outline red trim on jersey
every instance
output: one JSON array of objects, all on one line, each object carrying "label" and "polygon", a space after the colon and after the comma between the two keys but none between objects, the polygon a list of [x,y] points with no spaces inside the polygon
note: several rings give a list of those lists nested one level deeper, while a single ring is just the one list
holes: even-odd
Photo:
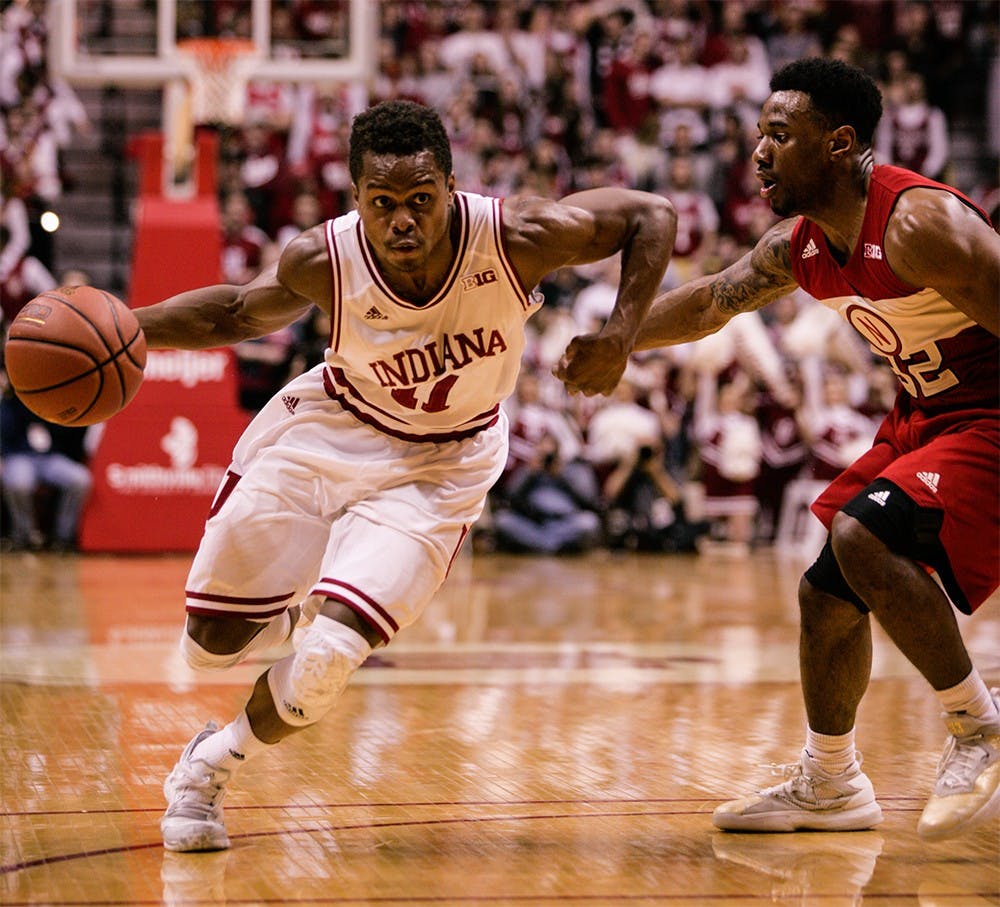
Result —
[{"label": "red trim on jersey", "polygon": [[329,343],[330,348],[335,351],[339,351],[341,331],[341,327],[343,320],[343,298],[342,288],[343,284],[339,252],[333,233],[333,220],[328,220],[326,226],[326,237],[331,270],[331,304],[330,308],[331,320]]},{"label": "red trim on jersey", "polygon": [[469,532],[469,525],[463,525],[461,535],[450,559],[446,571],[446,577],[448,576],[456,558]]},{"label": "red trim on jersey", "polygon": [[362,620],[366,626],[373,628],[379,635],[385,644],[389,643],[392,637],[386,632],[384,628],[375,621],[370,614],[363,609],[355,602],[349,599],[345,596],[334,593],[329,594],[324,592],[323,595],[329,600],[342,604],[350,610]]},{"label": "red trim on jersey", "polygon": [[503,229],[503,199],[493,199],[494,214],[493,225],[494,238],[498,256],[510,283],[520,291],[522,309],[527,310],[531,303],[531,292],[529,288],[525,288],[519,276],[511,263],[506,239]]},{"label": "red trim on jersey", "polygon": [[248,597],[230,596],[208,593],[195,592],[186,590],[185,594],[186,598],[202,601],[212,601],[221,603],[247,605],[266,605],[286,601],[294,595],[294,591],[285,594],[266,597]]},{"label": "red trim on jersey", "polygon": [[426,442],[439,443],[468,439],[497,423],[499,416],[499,404],[482,414],[483,418],[491,417],[488,422],[468,429],[459,429],[446,432],[435,432],[424,434],[405,432],[382,424],[371,414],[357,408],[334,384],[334,379],[345,388],[348,393],[385,416],[400,421],[399,418],[366,401],[347,379],[342,369],[327,368],[323,372],[324,389],[328,396],[339,404],[361,422],[391,437],[410,442]]},{"label": "red trim on jersey", "polygon": [[322,595],[328,599],[338,602],[346,606],[376,630],[386,643],[390,642],[391,637],[380,623],[355,600],[343,593],[339,593],[334,589],[323,588],[325,585],[340,587],[360,599],[391,628],[393,636],[399,631],[398,623],[387,610],[376,601],[355,586],[331,577],[322,577],[313,587],[309,595]]},{"label": "red trim on jersey", "polygon": [[209,519],[216,515],[233,491],[242,476],[231,470],[227,470],[225,477],[213,501],[208,514]]},{"label": "red trim on jersey", "polygon": [[456,193],[454,209],[459,220],[460,237],[457,251],[454,255],[448,275],[442,287],[429,302],[419,305],[396,294],[384,280],[363,230],[360,217],[356,225],[358,245],[367,268],[372,279],[381,292],[398,305],[411,309],[426,310],[440,303],[448,294],[456,282],[460,268],[465,259],[470,240],[470,219],[467,209],[467,202],[462,193]]}]

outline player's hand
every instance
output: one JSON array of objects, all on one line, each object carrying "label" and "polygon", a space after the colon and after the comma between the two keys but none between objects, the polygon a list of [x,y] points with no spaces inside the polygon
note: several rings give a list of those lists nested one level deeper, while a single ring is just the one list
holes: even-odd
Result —
[{"label": "player's hand", "polygon": [[627,365],[630,351],[619,339],[593,334],[579,335],[571,340],[559,362],[552,373],[563,382],[570,393],[582,393],[587,396],[610,394],[619,383]]}]

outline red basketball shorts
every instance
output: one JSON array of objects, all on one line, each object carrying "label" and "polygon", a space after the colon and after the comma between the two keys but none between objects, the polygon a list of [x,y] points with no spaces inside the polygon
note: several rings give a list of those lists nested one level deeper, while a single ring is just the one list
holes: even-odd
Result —
[{"label": "red basketball shorts", "polygon": [[941,510],[943,517],[939,538],[954,578],[967,600],[969,611],[973,611],[1000,586],[1000,418],[995,410],[970,410],[929,416],[918,412],[905,412],[897,405],[884,420],[870,449],[836,478],[812,505],[813,512],[829,530],[834,516],[843,506],[878,478],[888,480],[903,490],[920,507]]}]

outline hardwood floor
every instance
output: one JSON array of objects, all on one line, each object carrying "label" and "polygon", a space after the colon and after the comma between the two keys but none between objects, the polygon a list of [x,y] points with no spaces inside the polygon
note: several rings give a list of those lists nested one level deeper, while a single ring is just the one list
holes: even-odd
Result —
[{"label": "hardwood floor", "polygon": [[[209,719],[227,722],[243,704],[253,680],[278,652],[218,675],[193,674],[176,654],[189,556],[5,555],[0,562],[0,713],[3,725],[0,904],[135,904],[532,905],[904,905],[965,907],[1000,904],[1000,829],[995,825],[946,843],[924,844],[915,829],[945,738],[936,702],[921,678],[876,629],[874,677],[859,717],[858,737],[886,819],[872,832],[740,836],[714,830],[708,817],[719,802],[774,782],[766,765],[797,760],[805,722],[798,685],[796,585],[804,562],[764,550],[742,559],[598,554],[567,559],[465,554],[423,619],[360,669],[332,715],[244,767],[225,802],[232,850],[211,854],[170,854],[160,846],[161,783],[186,742]],[[987,682],[1000,685],[1000,611],[995,600],[960,624]]]}]

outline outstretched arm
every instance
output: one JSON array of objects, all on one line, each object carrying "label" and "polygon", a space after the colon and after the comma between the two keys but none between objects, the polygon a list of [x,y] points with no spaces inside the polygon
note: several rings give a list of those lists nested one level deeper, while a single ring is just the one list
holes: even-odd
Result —
[{"label": "outstretched arm", "polygon": [[183,292],[153,305],[133,309],[150,349],[204,349],[230,345],[245,340],[266,335],[297,320],[315,303],[324,308],[329,305],[330,291],[325,249],[321,233],[308,231],[287,245],[278,263],[244,286],[219,284]]},{"label": "outstretched arm", "polygon": [[597,261],[621,252],[621,274],[615,308],[600,333],[573,339],[556,374],[572,389],[589,394],[608,394],[620,380],[641,323],[662,280],[673,249],[676,230],[676,213],[670,201],[654,194],[630,190],[598,189],[573,194],[557,202],[538,198],[510,199],[504,206],[504,233],[515,269],[526,288],[533,288],[545,275],[561,267]]},{"label": "outstretched arm", "polygon": [[735,315],[762,307],[794,290],[796,286],[789,255],[791,234],[795,221],[791,219],[778,223],[764,234],[753,249],[722,272],[693,280],[656,298],[638,333],[635,349],[642,350],[696,340],[719,330]]}]

